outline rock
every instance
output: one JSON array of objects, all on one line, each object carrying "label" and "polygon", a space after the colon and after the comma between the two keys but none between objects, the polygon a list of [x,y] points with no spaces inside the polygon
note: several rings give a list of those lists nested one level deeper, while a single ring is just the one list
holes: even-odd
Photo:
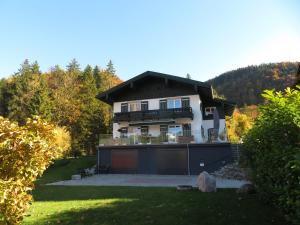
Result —
[{"label": "rock", "polygon": [[232,163],[234,164],[228,164],[213,173],[214,176],[226,179],[244,180],[248,180],[245,169],[240,168],[238,164],[236,163]]},{"label": "rock", "polygon": [[194,188],[190,185],[178,185],[177,188],[178,191],[189,191],[193,189]]},{"label": "rock", "polygon": [[245,184],[240,187],[237,191],[237,193],[242,194],[251,194],[255,193],[255,188],[253,184],[247,183],[249,184]]},{"label": "rock", "polygon": [[73,180],[80,180],[81,179],[81,175],[79,174],[74,174],[76,175],[72,175],[71,178]]},{"label": "rock", "polygon": [[203,192],[216,192],[216,181],[214,177],[210,175],[205,171],[198,176],[197,181],[197,185],[200,191],[201,190]]}]

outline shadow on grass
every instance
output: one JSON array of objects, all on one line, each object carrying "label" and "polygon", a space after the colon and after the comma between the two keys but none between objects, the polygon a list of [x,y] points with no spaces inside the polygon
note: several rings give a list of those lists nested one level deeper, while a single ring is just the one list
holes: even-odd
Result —
[{"label": "shadow on grass", "polygon": [[[208,225],[212,224],[219,225],[232,224],[230,225],[241,224],[249,225],[256,224],[264,225],[271,224],[278,225],[287,224],[276,210],[259,202],[256,195],[250,195],[242,196],[238,195],[232,190],[221,190],[216,193],[202,193],[198,191],[178,192],[172,188],[147,188],[125,187],[79,187],[45,186],[39,188],[34,192],[34,196],[38,209],[43,212],[45,216],[39,217],[33,212],[30,219],[24,224],[93,224],[108,225],[119,224],[123,225],[128,224],[139,225],[150,224],[161,225],[159,224],[172,225],[195,224]],[[52,203],[58,208],[47,213],[48,207],[53,207]],[[111,201],[107,204],[103,204],[104,200]],[[76,207],[76,204],[82,204],[82,207]]]}]

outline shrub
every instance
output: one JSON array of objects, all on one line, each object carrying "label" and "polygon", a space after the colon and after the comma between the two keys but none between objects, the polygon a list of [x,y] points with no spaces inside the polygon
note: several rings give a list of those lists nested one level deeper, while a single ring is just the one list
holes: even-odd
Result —
[{"label": "shrub", "polygon": [[278,206],[286,215],[289,220],[296,224],[300,224],[300,92],[299,87],[295,90],[287,89],[283,92],[266,91],[263,95],[267,103],[259,108],[260,113],[252,129],[246,135],[244,139],[243,150],[243,157],[245,161],[252,169],[253,173],[252,178],[258,190],[262,197]]},{"label": "shrub", "polygon": [[34,186],[34,182],[38,176],[42,175],[43,172],[54,159],[62,155],[63,149],[57,145],[56,140],[58,134],[55,128],[55,126],[44,122],[38,118],[32,120],[28,120],[25,126],[20,126],[0,116],[0,221],[5,224],[17,224],[21,222],[24,215],[29,206],[32,197],[30,193]]}]

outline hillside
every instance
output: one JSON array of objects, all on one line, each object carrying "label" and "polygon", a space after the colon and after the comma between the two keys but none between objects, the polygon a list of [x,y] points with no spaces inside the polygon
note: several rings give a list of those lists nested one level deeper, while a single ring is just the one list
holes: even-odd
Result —
[{"label": "hillside", "polygon": [[248,105],[255,105],[259,104],[263,102],[263,98],[261,97],[261,93],[266,89],[282,90],[287,87],[293,84],[295,80],[298,66],[297,62],[284,62],[278,63],[263,64],[256,66],[250,66],[243,68],[241,68],[224,73],[218,76],[213,79],[206,81],[212,85],[219,95],[223,95],[228,100],[236,102],[239,106]]}]

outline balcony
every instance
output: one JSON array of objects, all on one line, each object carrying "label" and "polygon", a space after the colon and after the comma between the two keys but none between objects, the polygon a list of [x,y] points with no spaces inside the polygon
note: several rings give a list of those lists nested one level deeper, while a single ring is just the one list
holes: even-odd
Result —
[{"label": "balcony", "polygon": [[142,121],[147,120],[153,121],[154,120],[168,119],[187,118],[193,119],[193,115],[192,108],[190,107],[187,107],[183,108],[178,108],[162,110],[150,110],[142,111],[124,112],[116,113],[115,112],[113,121],[117,123],[120,122]]}]

